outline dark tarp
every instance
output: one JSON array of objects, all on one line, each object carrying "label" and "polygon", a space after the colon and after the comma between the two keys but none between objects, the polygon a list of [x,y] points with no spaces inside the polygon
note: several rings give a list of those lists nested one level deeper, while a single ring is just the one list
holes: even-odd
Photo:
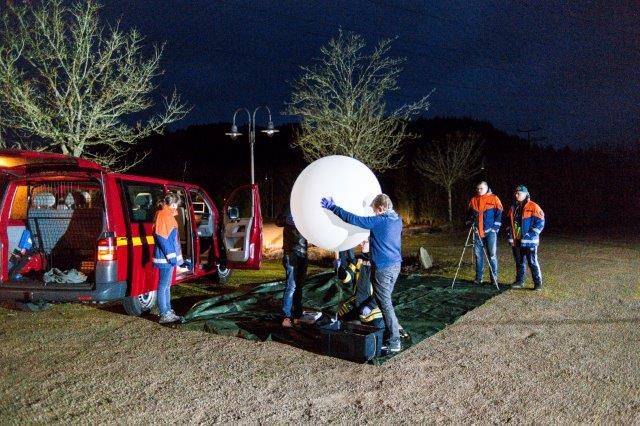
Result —
[{"label": "dark tarp", "polygon": [[[194,330],[204,330],[212,333],[240,337],[253,340],[275,340],[308,350],[317,351],[312,344],[311,328],[284,329],[280,325],[284,283],[280,281],[256,285],[249,291],[224,294],[198,302],[186,314],[184,328]],[[392,295],[398,321],[410,337],[402,340],[403,350],[434,334],[470,310],[482,304],[500,292],[492,285],[477,286],[465,281],[459,282],[451,289],[451,278],[412,275],[400,275]],[[334,315],[342,301],[346,300],[352,293],[352,286],[337,279],[331,271],[306,278],[303,290],[303,305],[305,309],[320,311]]]}]

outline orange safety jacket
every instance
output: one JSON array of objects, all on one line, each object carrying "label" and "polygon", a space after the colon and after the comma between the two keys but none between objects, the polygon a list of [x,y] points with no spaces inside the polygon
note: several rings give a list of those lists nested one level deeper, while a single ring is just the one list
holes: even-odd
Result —
[{"label": "orange safety jacket", "polygon": [[178,225],[175,217],[175,213],[169,206],[163,206],[162,210],[157,212],[154,225],[154,240],[155,244],[154,251],[154,256],[152,260],[154,267],[159,268],[170,268],[181,265],[183,261],[180,244],[178,237]]},{"label": "orange safety jacket", "polygon": [[476,226],[481,237],[485,237],[488,232],[498,232],[501,226],[501,221],[503,209],[502,203],[496,195],[489,193],[482,195],[477,195],[471,198],[469,205],[469,219]]},{"label": "orange safety jacket", "polygon": [[510,245],[515,246],[516,241],[520,240],[522,247],[536,247],[539,243],[539,236],[545,225],[545,216],[543,211],[538,204],[529,200],[523,207],[520,235],[520,239],[516,234],[515,217],[516,204],[512,205],[508,213],[509,221],[508,237]]}]

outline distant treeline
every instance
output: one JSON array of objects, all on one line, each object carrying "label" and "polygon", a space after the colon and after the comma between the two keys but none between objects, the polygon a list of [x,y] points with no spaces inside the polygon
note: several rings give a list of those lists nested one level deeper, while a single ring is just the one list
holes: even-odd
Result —
[{"label": "distant treeline", "polygon": [[[459,184],[453,195],[454,221],[463,222],[468,199],[473,195],[475,182],[487,180],[493,192],[501,198],[506,209],[511,202],[515,185],[523,184],[528,187],[533,198],[545,210],[549,227],[611,226],[634,222],[640,218],[640,148],[616,149],[593,148],[581,150],[561,149],[540,146],[494,128],[491,124],[470,119],[436,118],[412,121],[410,131],[418,137],[404,143],[401,166],[379,175],[383,190],[391,195],[398,210],[408,223],[424,223],[439,227],[446,222],[447,202],[445,191],[417,172],[413,164],[418,148],[449,133],[476,131],[483,141],[483,172]],[[249,145],[246,133],[235,141],[224,135],[230,128],[228,123],[215,124],[191,126],[186,129],[147,139],[139,147],[140,151],[150,151],[149,156],[132,172],[198,183],[208,190],[219,207],[232,189],[249,181]],[[260,186],[263,216],[271,217],[285,205],[295,178],[306,164],[298,151],[290,147],[295,124],[280,127],[281,132],[270,138],[258,131],[255,152],[256,180]]]}]

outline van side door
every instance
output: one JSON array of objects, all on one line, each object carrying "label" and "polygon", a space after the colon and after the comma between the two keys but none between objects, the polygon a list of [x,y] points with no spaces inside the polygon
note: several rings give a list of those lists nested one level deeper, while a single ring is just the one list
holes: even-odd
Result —
[{"label": "van side door", "polygon": [[257,183],[236,188],[227,199],[223,209],[222,230],[222,243],[226,256],[226,267],[233,269],[260,269],[262,254],[262,232],[263,222],[261,214],[259,190]]},{"label": "van side door", "polygon": [[216,271],[216,267],[220,257],[218,232],[219,228],[218,223],[218,212],[210,197],[199,187],[191,188],[188,191],[196,229],[195,236],[195,249],[194,262],[195,270],[197,274]]},{"label": "van side door", "polygon": [[163,185],[149,182],[128,180],[121,180],[124,201],[125,221],[127,227],[126,235],[117,235],[117,247],[126,246],[127,278],[131,288],[130,296],[135,296],[156,290],[158,273],[152,262],[154,249],[153,227],[158,205],[163,199],[165,190]]}]

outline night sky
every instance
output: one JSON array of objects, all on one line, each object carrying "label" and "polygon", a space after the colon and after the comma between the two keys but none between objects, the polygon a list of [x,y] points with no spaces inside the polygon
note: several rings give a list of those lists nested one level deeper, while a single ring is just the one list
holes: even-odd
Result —
[{"label": "night sky", "polygon": [[[167,42],[162,65],[166,73],[159,82],[162,92],[169,93],[175,86],[194,111],[172,128],[230,120],[237,106],[254,107],[263,103],[271,106],[276,124],[297,120],[282,114],[290,97],[290,82],[300,75],[300,67],[319,55],[319,48],[337,34],[339,28],[361,34],[371,46],[383,38],[397,37],[391,53],[407,59],[399,83],[401,89],[387,100],[391,107],[416,100],[435,88],[430,109],[424,116],[467,116],[492,122],[496,127],[512,133],[525,129],[541,128],[530,136],[547,138],[544,142],[558,146],[585,147],[593,145],[630,145],[640,136],[640,15],[638,2],[573,2],[451,1],[445,2],[378,0],[327,1],[314,0],[286,1],[138,0],[134,1],[104,0],[103,17],[111,24],[119,17],[123,28],[134,26],[142,32],[150,43]],[[266,124],[266,117],[259,117],[258,124]]]}]

